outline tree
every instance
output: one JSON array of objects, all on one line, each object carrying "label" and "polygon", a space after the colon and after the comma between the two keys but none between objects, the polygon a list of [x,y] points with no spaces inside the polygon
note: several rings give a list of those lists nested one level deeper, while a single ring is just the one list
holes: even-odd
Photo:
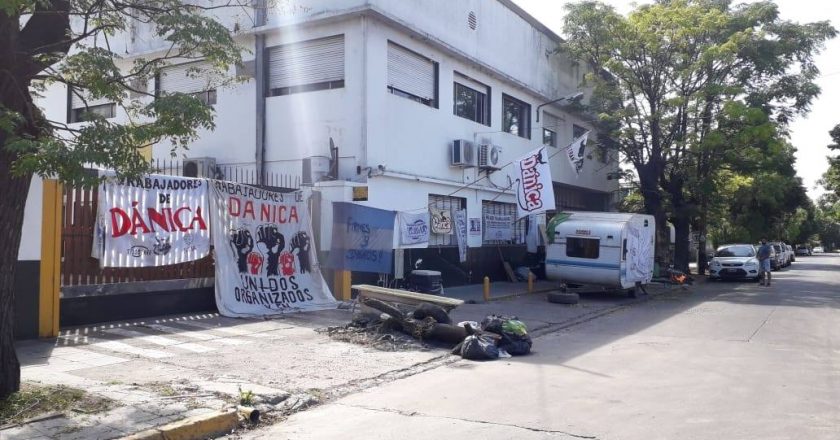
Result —
[{"label": "tree", "polygon": [[[220,85],[233,80],[224,75],[229,65],[240,62],[241,48],[236,44],[230,31],[213,16],[216,9],[235,7],[234,2],[205,7],[188,4],[179,0],[0,0],[0,161],[0,186],[5,194],[0,200],[0,333],[0,399],[19,389],[20,371],[13,344],[13,281],[25,204],[32,175],[55,177],[70,183],[92,182],[85,172],[86,167],[114,168],[122,175],[136,175],[148,170],[148,165],[138,152],[139,148],[170,140],[173,150],[187,148],[199,129],[213,129],[213,110],[196,97],[182,94],[151,94],[142,85],[153,79],[162,67],[174,61],[204,59]],[[88,111],[83,117],[89,121],[79,126],[48,120],[37,104],[37,96],[48,87],[65,84],[73,93],[86,101],[104,98],[115,103],[127,122],[116,124]],[[116,49],[111,50],[111,41],[131,33],[137,25],[147,26],[165,44],[155,54],[125,62]]]},{"label": "tree", "polygon": [[[780,19],[775,5],[769,1],[736,6],[729,0],[659,0],[651,5],[641,5],[625,18],[600,1],[589,1],[568,5],[564,28],[567,38],[565,48],[572,57],[589,63],[598,74],[588,75],[587,80],[595,86],[591,105],[603,122],[602,128],[618,141],[618,147],[625,159],[635,167],[647,214],[655,215],[658,225],[664,225],[667,218],[674,224],[676,236],[674,264],[685,271],[688,265],[688,234],[692,221],[704,232],[709,195],[714,193],[714,186],[709,184],[729,147],[724,143],[709,142],[735,105],[745,111],[759,109],[778,126],[784,126],[797,112],[804,112],[819,90],[814,81],[819,72],[812,58],[836,32],[827,22],[800,25]],[[665,260],[667,229],[661,226],[657,251],[659,262]]]}]

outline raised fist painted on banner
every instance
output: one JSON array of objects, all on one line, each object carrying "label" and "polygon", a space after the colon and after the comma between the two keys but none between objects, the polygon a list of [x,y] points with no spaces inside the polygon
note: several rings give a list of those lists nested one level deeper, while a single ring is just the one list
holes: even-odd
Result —
[{"label": "raised fist painted on banner", "polygon": [[247,257],[247,261],[249,269],[249,273],[253,275],[259,275],[262,266],[264,261],[264,257],[260,253],[256,252],[250,252]]},{"label": "raised fist painted on banner", "polygon": [[257,242],[263,245],[264,251],[267,256],[266,267],[266,274],[269,276],[275,276],[279,275],[278,271],[279,265],[279,255],[285,246],[285,238],[275,225],[268,224],[257,227]]},{"label": "raised fist painted on banner", "polygon": [[254,242],[249,230],[245,229],[233,230],[230,233],[230,243],[232,250],[237,254],[237,265],[239,273],[248,273],[247,261],[247,257],[254,247]]},{"label": "raised fist painted on banner", "polygon": [[300,273],[304,273],[311,272],[310,253],[310,239],[308,235],[305,231],[298,231],[293,237],[290,242],[291,251],[297,251],[297,255],[299,262],[299,269]]},{"label": "raised fist painted on banner", "polygon": [[295,274],[294,255],[290,252],[283,252],[280,256],[279,261],[281,269],[282,276],[290,276]]}]

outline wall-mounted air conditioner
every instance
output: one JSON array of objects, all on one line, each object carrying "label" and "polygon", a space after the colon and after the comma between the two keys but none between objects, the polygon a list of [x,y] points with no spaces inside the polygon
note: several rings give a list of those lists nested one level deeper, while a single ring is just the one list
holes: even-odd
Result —
[{"label": "wall-mounted air conditioner", "polygon": [[218,179],[223,178],[222,174],[216,164],[216,159],[211,157],[202,157],[200,158],[192,158],[184,159],[182,166],[182,175],[185,177],[205,178]]},{"label": "wall-mounted air conditioner", "polygon": [[455,140],[451,147],[450,166],[466,168],[476,166],[476,157],[475,144],[466,140]]},{"label": "wall-mounted air conditioner", "polygon": [[479,146],[478,163],[479,168],[487,170],[497,170],[501,168],[501,154],[502,150],[500,146],[489,144],[482,144]]},{"label": "wall-mounted air conditioner", "polygon": [[302,184],[307,185],[311,185],[317,182],[328,180],[327,176],[329,175],[330,169],[330,158],[325,156],[313,156],[302,159]]}]

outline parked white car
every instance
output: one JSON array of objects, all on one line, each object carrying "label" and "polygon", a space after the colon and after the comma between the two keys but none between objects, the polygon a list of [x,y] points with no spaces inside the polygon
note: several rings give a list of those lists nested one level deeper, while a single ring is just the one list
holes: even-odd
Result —
[{"label": "parked white car", "polygon": [[823,253],[824,251],[823,247],[819,246],[813,248],[813,253]]},{"label": "parked white car", "polygon": [[790,260],[789,255],[787,251],[786,246],[783,242],[772,242],[771,244],[775,251],[778,256],[779,264],[779,268],[783,268],[788,266],[790,264]]},{"label": "parked white car", "polygon": [[718,247],[713,258],[711,259],[709,267],[711,280],[734,279],[746,279],[758,281],[759,277],[759,265],[756,255],[756,248],[750,244],[729,244]]}]

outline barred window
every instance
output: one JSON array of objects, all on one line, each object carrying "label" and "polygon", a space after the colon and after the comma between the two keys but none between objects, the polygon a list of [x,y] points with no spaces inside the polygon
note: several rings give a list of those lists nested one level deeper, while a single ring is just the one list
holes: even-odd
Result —
[{"label": "barred window", "polygon": [[[512,203],[506,203],[486,200],[482,202],[482,243],[488,245],[500,245],[525,244],[526,227],[525,229],[525,219],[516,220],[516,205]],[[513,221],[512,226],[512,240],[488,240],[484,239],[484,231],[487,231],[487,226],[485,220],[486,214],[505,215],[510,215]]]},{"label": "barred window", "polygon": [[[432,194],[429,194],[428,202],[430,208],[435,208],[450,211],[453,221],[455,217],[455,212],[462,209],[466,209],[466,199],[464,198]],[[430,233],[429,246],[457,246],[457,239],[453,228],[453,234],[440,234]]]}]

